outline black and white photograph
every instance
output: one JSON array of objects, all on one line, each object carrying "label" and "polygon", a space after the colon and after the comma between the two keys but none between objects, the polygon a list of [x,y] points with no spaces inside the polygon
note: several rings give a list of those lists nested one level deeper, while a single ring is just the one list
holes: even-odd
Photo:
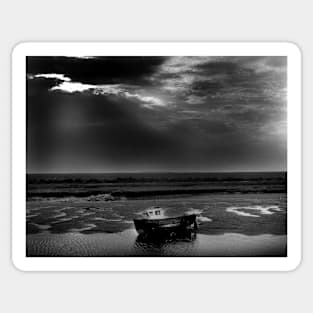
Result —
[{"label": "black and white photograph", "polygon": [[312,185],[313,167],[313,92],[313,42],[309,25],[313,24],[311,3],[302,1],[196,1],[93,1],[85,3],[71,0],[49,2],[12,0],[3,3],[1,49],[1,132],[1,229],[0,287],[2,294],[0,311],[5,313],[108,312],[161,313],[165,312],[262,313],[292,313],[296,311],[313,312],[313,302],[309,285],[313,277],[313,209]]},{"label": "black and white photograph", "polygon": [[287,60],[285,56],[48,56],[27,56],[25,77],[27,98],[26,195],[26,257],[177,257],[287,257],[287,250]]}]

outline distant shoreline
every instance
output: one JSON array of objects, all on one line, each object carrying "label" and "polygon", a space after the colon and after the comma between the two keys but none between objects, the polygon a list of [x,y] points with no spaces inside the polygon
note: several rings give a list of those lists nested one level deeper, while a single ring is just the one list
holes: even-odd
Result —
[{"label": "distant shoreline", "polygon": [[88,197],[96,197],[111,200],[142,198],[175,196],[209,194],[223,194],[274,193],[287,193],[287,173],[283,172],[270,172],[266,173],[262,172],[252,173],[248,173],[171,173],[103,174],[33,174],[27,176],[27,199],[37,198]]},{"label": "distant shoreline", "polygon": [[204,174],[202,175],[211,174],[251,174],[256,173],[254,174],[271,173],[276,174],[283,173],[287,173],[287,170],[279,170],[275,171],[125,171],[91,172],[26,172],[26,175],[107,175],[105,174],[112,175],[123,175],[144,174],[142,175],[149,174],[154,174],[152,175],[158,174],[162,175],[171,174]]}]

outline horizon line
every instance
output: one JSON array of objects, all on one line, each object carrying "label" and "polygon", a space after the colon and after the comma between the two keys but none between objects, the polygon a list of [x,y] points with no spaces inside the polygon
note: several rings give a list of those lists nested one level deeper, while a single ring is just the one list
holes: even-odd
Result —
[{"label": "horizon line", "polygon": [[83,172],[26,172],[27,175],[42,174],[52,174],[50,175],[57,174],[172,174],[170,173],[176,174],[174,173],[181,174],[186,174],[190,173],[191,174],[195,173],[202,174],[200,173],[207,174],[228,173],[287,173],[287,170],[258,170],[254,171],[252,170],[248,170],[246,171],[101,171],[95,172],[97,171]]}]

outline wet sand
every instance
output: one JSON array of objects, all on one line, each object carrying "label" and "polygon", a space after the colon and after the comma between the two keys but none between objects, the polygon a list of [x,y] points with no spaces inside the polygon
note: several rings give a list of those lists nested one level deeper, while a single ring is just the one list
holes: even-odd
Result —
[{"label": "wet sand", "polygon": [[[286,194],[276,194],[254,194],[192,195],[174,198],[119,200],[115,201],[88,201],[84,199],[32,201],[27,202],[26,228],[27,234],[27,256],[159,256],[286,256],[287,234],[287,199]],[[181,236],[139,236],[134,229],[133,218],[150,206],[160,206],[166,209],[166,214],[170,216],[177,216],[192,211],[197,212],[198,231],[196,235],[189,234]]]},{"label": "wet sand", "polygon": [[265,257],[278,256],[282,257],[286,256],[287,250],[287,235],[273,235],[267,234],[252,236],[240,234],[228,233],[217,235],[193,234],[183,238],[165,238],[156,240],[152,238],[141,238],[134,229],[129,229],[124,231],[110,234],[104,233],[83,234],[78,232],[71,232],[59,234],[52,234],[47,231],[35,234],[31,234],[27,236],[27,256],[76,257],[128,256],[210,256],[215,257],[220,256],[227,257],[236,256]]}]

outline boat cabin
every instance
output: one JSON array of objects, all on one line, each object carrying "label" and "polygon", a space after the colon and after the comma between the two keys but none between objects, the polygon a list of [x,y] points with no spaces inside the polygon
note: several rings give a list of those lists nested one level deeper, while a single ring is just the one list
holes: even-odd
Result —
[{"label": "boat cabin", "polygon": [[144,218],[151,219],[155,219],[164,218],[165,216],[164,211],[165,210],[160,207],[152,207],[143,212],[142,215]]}]

